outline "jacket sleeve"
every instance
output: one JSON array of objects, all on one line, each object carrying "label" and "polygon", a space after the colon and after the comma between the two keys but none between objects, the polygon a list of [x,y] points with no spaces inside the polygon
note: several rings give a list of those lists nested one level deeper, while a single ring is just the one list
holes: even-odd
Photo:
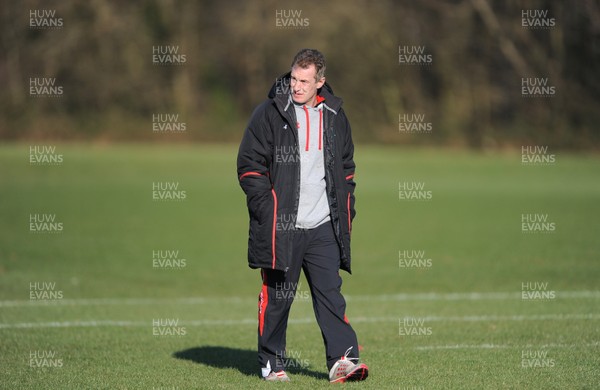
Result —
[{"label": "jacket sleeve", "polygon": [[343,111],[342,112],[346,128],[342,158],[343,163],[343,167],[347,190],[349,194],[349,207],[351,215],[350,216],[352,220],[356,216],[354,191],[356,186],[354,179],[355,171],[355,163],[353,159],[354,151],[354,146],[352,136],[351,127],[348,120]]},{"label": "jacket sleeve", "polygon": [[238,179],[241,187],[247,196],[248,202],[249,213],[256,216],[260,214],[260,209],[267,207],[266,203],[270,197],[272,185],[269,176],[269,170],[271,150],[268,126],[265,117],[264,104],[256,109],[244,133],[239,149],[237,159],[237,169]]}]

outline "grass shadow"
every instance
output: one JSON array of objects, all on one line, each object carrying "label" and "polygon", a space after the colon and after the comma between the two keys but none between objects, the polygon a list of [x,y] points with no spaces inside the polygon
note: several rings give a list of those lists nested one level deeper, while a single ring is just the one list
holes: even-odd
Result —
[{"label": "grass shadow", "polygon": [[[230,368],[237,369],[240,373],[250,376],[259,376],[260,371],[257,362],[257,352],[253,350],[216,346],[201,346],[178,351],[173,353],[173,357],[178,359],[191,361],[197,363],[216,368]],[[317,372],[309,369],[304,366],[303,362],[293,358],[289,358],[286,371],[289,373],[296,373],[320,379],[328,379],[328,375],[323,372]]]}]

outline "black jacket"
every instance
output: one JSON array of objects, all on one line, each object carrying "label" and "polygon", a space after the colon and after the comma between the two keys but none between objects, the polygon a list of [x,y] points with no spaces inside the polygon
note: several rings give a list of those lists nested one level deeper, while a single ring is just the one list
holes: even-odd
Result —
[{"label": "black jacket", "polygon": [[[298,233],[293,227],[298,208],[300,187],[300,159],[295,110],[293,104],[289,102],[289,94],[285,86],[289,86],[289,73],[278,79],[271,89],[267,99],[255,109],[240,144],[237,161],[237,171],[240,184],[246,195],[250,221],[248,251],[248,260],[250,268],[266,268],[288,271],[292,250],[292,235]],[[330,86],[326,83],[317,93],[329,109],[323,109],[323,137],[326,189],[331,218],[341,255],[340,268],[351,273],[350,232],[355,213],[354,206],[354,177],[355,165],[353,159],[354,149],[349,122],[342,108],[342,100],[334,95]]]}]

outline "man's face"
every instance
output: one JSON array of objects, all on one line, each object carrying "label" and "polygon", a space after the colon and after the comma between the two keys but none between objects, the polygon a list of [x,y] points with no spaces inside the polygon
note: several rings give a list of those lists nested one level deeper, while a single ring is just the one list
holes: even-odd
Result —
[{"label": "man's face", "polygon": [[308,106],[315,106],[316,100],[317,90],[322,87],[325,81],[325,76],[318,81],[316,81],[316,68],[314,64],[310,64],[306,69],[298,66],[294,66],[291,71],[291,77],[290,84],[293,101],[297,104],[305,104]]}]

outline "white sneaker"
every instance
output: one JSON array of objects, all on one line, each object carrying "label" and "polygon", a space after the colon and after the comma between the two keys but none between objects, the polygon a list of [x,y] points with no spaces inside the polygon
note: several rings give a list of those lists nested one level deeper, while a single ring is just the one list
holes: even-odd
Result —
[{"label": "white sneaker", "polygon": [[268,376],[262,378],[266,381],[273,381],[288,382],[291,380],[290,379],[285,372],[284,370],[277,372],[271,371]]},{"label": "white sneaker", "polygon": [[[368,367],[364,364],[358,364],[358,358],[347,358],[352,348],[351,346],[345,353],[343,357],[334,364],[329,373],[330,383],[343,383],[347,381],[358,381],[365,380],[368,376]],[[356,364],[350,360],[357,360]]]}]

